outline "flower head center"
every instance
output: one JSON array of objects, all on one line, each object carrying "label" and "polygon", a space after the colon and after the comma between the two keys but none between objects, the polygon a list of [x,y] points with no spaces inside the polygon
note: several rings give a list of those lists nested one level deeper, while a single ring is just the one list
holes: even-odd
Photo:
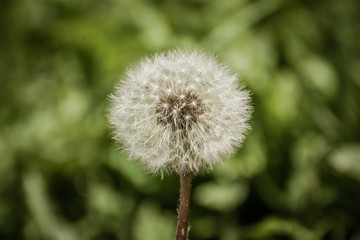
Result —
[{"label": "flower head center", "polygon": [[158,123],[164,125],[164,126],[169,125],[175,130],[183,130],[189,127],[194,123],[198,121],[200,115],[204,114],[205,111],[203,101],[195,94],[191,91],[187,91],[176,94],[167,94],[160,98],[156,106],[156,112]]}]

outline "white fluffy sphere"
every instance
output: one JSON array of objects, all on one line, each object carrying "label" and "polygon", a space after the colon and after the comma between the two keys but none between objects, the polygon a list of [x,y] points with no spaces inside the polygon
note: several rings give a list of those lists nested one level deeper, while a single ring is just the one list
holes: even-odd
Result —
[{"label": "white fluffy sphere", "polygon": [[238,82],[238,78],[225,67],[217,62],[215,58],[198,51],[178,51],[159,53],[149,58],[145,58],[129,69],[111,96],[111,105],[109,120],[114,130],[114,137],[129,154],[131,158],[137,159],[149,172],[162,174],[168,172],[174,172],[179,174],[194,173],[212,168],[215,163],[221,162],[223,158],[229,156],[242,142],[249,127],[248,122],[252,112],[249,93]]}]

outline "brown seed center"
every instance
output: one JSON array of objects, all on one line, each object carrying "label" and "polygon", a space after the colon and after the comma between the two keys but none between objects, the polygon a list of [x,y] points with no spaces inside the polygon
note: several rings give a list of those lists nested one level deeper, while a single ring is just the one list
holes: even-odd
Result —
[{"label": "brown seed center", "polygon": [[198,121],[200,115],[204,114],[204,105],[202,100],[195,94],[190,91],[186,91],[178,94],[169,94],[162,97],[157,104],[156,109],[156,113],[159,124],[165,125],[171,125],[172,129],[177,130],[175,129],[183,130],[190,127],[194,123]]}]

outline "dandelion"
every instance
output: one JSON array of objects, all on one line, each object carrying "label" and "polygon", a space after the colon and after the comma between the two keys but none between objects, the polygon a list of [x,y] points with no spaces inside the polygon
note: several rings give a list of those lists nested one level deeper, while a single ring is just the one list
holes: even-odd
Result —
[{"label": "dandelion", "polygon": [[199,172],[212,169],[215,164],[220,162],[234,152],[243,141],[246,133],[250,128],[248,123],[252,110],[249,93],[239,84],[236,75],[230,73],[228,68],[218,63],[215,58],[198,51],[167,51],[142,60],[136,65],[129,69],[111,96],[111,107],[109,117],[110,122],[114,130],[114,137],[129,154],[132,159],[137,159],[146,170],[154,174],[174,173],[181,176],[181,190],[177,239],[186,239],[188,210],[184,210],[182,217],[182,208],[188,208],[190,194],[191,176]]},{"label": "dandelion", "polygon": [[189,173],[198,173],[199,171],[211,169],[214,165],[232,153],[242,142],[246,132],[249,128],[248,122],[251,112],[249,93],[239,86],[237,77],[229,72],[227,68],[217,62],[215,58],[208,56],[200,52],[170,51],[156,55],[151,58],[145,58],[127,72],[111,97],[112,104],[110,114],[110,122],[114,129],[114,137],[130,155],[132,159],[137,159],[149,172],[161,174],[168,172],[180,174]]}]

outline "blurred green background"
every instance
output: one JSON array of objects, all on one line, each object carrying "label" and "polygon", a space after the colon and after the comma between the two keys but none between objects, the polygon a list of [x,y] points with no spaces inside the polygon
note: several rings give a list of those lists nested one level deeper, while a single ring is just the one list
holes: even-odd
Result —
[{"label": "blurred green background", "polygon": [[167,240],[175,237],[178,179],[173,175],[162,179],[145,174],[135,162],[127,161],[127,156],[115,148],[107,122],[108,95],[126,68],[148,54],[171,48],[191,48],[213,52],[235,72],[239,74],[252,94],[255,111],[251,124],[253,128],[241,149],[223,164],[216,167],[213,172],[195,177],[193,184],[190,239],[219,239],[223,240],[252,239],[335,239],[360,240],[360,4],[358,0],[320,0],[316,1],[268,0],[176,0],[172,1],[160,0],[1,0],[0,8],[0,239],[87,240]]}]

